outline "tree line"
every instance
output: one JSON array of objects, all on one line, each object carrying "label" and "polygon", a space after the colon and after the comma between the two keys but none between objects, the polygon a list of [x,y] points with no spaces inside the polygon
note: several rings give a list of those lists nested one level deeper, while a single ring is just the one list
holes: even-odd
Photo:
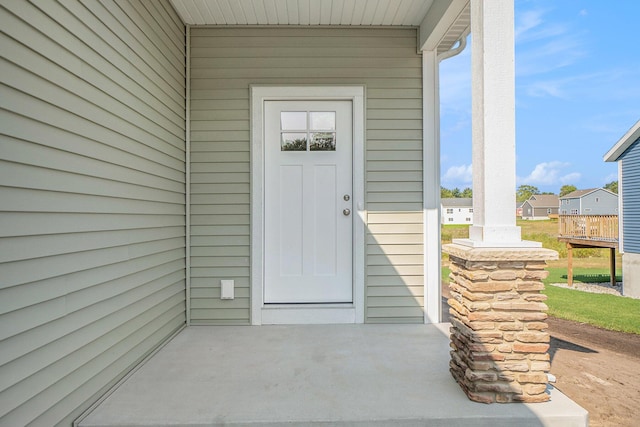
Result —
[{"label": "tree line", "polygon": [[461,190],[459,188],[449,189],[441,186],[441,198],[472,198],[472,189],[468,187]]},{"label": "tree line", "polygon": [[[516,192],[516,199],[519,203],[529,199],[532,195],[541,194],[546,194],[553,195],[556,193],[550,192],[542,192],[535,186],[523,184],[519,186]],[[441,198],[472,198],[472,189],[468,187],[461,190],[458,188],[449,189],[441,186]],[[568,184],[561,187],[557,196],[561,197],[577,190],[577,186]],[[608,190],[618,195],[618,181],[613,181],[606,184],[603,188]]]}]

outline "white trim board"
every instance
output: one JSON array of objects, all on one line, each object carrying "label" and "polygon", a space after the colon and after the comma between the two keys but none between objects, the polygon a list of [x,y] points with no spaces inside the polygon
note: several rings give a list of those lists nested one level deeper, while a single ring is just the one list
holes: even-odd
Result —
[{"label": "white trim board", "polygon": [[[280,323],[364,323],[365,230],[364,175],[364,86],[320,86],[251,86],[251,252],[251,324],[256,325]],[[354,203],[353,246],[353,304],[339,308],[334,305],[307,305],[265,306],[263,299],[264,269],[264,102],[270,100],[350,100],[353,105],[353,199]]]}]

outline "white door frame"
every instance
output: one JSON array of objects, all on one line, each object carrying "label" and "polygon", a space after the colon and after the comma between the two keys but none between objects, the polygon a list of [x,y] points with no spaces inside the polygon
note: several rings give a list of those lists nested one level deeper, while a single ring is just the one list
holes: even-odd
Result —
[{"label": "white door frame", "polygon": [[[251,281],[251,325],[282,323],[364,323],[365,223],[366,216],[364,198],[364,86],[251,86]],[[353,106],[353,211],[353,304],[307,304],[265,305],[263,300],[264,276],[264,103],[271,100],[350,100]]]}]

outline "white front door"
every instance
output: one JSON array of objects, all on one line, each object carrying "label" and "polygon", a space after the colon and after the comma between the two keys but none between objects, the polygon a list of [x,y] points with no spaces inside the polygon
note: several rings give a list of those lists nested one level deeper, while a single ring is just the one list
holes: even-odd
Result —
[{"label": "white front door", "polygon": [[352,264],[353,232],[353,142],[352,101],[334,101],[265,101],[264,109],[264,303],[353,303],[353,268]]}]

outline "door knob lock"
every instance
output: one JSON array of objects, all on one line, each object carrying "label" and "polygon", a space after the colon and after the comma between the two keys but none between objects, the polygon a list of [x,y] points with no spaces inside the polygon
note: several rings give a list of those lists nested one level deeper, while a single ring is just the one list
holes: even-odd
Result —
[{"label": "door knob lock", "polygon": [[344,208],[343,213],[345,216],[349,216],[351,212],[350,209],[345,209]]},{"label": "door knob lock", "polygon": [[350,200],[350,196],[347,194],[346,193],[343,197],[343,198],[345,201],[349,201]]}]

